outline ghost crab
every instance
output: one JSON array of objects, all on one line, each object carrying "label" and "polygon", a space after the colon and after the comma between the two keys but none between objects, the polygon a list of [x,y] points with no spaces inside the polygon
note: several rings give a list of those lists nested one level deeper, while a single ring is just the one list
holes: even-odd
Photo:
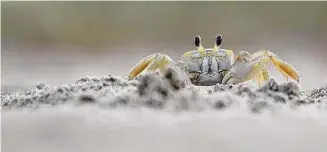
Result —
[{"label": "ghost crab", "polygon": [[259,86],[271,77],[266,67],[271,62],[285,78],[287,81],[289,77],[299,83],[299,75],[295,69],[272,52],[268,50],[261,50],[251,54],[245,51],[240,51],[234,60],[234,51],[220,48],[223,39],[221,35],[218,33],[215,39],[215,44],[213,48],[203,48],[200,35],[194,36],[194,43],[197,49],[197,50],[190,51],[183,54],[181,60],[176,63],[166,54],[156,53],[150,55],[142,59],[130,72],[127,79],[131,80],[145,73],[157,71],[162,72],[169,67],[176,69],[180,73],[185,74],[187,80],[189,80],[193,85],[200,86],[209,86],[217,84],[238,84],[252,80],[256,80]]}]

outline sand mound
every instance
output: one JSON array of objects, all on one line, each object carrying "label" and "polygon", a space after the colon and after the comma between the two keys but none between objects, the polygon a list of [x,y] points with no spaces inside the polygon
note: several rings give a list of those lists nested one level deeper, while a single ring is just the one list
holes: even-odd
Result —
[{"label": "sand mound", "polygon": [[153,73],[140,77],[136,80],[132,81],[128,81],[123,78],[115,76],[93,77],[86,76],[77,80],[74,84],[50,87],[44,84],[40,84],[29,90],[21,94],[17,93],[5,94],[1,96],[1,104],[4,109],[20,108],[24,107],[35,108],[46,105],[58,105],[67,103],[79,105],[88,103],[110,108],[123,107],[148,107],[157,109],[186,110],[225,109],[236,105],[240,105],[248,109],[253,112],[258,112],[265,109],[283,104],[290,105],[290,107],[312,104],[316,104],[318,108],[323,108],[324,103],[327,102],[327,85],[318,89],[307,91],[303,91],[295,82],[290,82],[279,84],[273,79],[269,80],[264,86],[259,89],[249,85],[226,85],[218,84],[214,86],[202,87],[193,86],[186,82],[180,81],[173,71],[169,70],[165,74]]}]

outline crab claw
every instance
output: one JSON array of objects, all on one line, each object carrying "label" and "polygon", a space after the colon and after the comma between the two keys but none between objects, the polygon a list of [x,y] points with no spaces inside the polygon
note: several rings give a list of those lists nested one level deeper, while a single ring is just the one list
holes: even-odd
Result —
[{"label": "crab claw", "polygon": [[128,76],[128,79],[131,80],[140,75],[144,73],[151,72],[158,70],[160,70],[162,73],[167,66],[175,64],[173,60],[167,55],[159,53],[154,53],[156,54],[152,54],[142,59],[130,72]]},{"label": "crab claw", "polygon": [[254,79],[257,81],[259,87],[261,87],[264,81],[267,81],[269,78],[270,77],[268,72],[266,68],[263,63],[259,62],[248,62],[247,60],[243,60],[242,59],[235,61],[235,63],[227,73],[224,77],[222,81],[223,84],[236,84],[248,81]]},{"label": "crab claw", "polygon": [[251,61],[259,61],[266,65],[270,64],[268,63],[273,63],[273,64],[280,73],[284,76],[287,81],[289,77],[290,77],[299,83],[299,76],[297,71],[290,65],[286,62],[281,59],[276,55],[272,52],[268,50],[260,50],[262,51],[255,52],[255,53],[251,55]]}]

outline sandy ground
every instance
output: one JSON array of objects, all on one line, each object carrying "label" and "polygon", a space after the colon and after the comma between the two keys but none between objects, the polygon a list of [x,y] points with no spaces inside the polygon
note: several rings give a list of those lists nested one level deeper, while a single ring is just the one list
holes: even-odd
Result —
[{"label": "sandy ground", "polygon": [[[278,84],[278,85],[267,83],[262,92],[250,87],[234,87],[230,90],[221,91],[225,88],[219,85],[211,88],[185,88],[173,89],[171,82],[156,75],[151,75],[137,82],[126,82],[118,77],[87,77],[81,78],[74,83],[55,87],[39,85],[28,92],[2,96],[2,151],[9,152],[18,152],[22,151],[31,152],[46,151],[53,152],[58,151],[62,152],[111,151],[123,152],[132,151],[174,151],[178,152],[201,151],[247,151],[251,152],[268,151],[303,152],[308,151],[323,152],[327,150],[324,140],[327,136],[327,112],[325,108],[327,94],[326,89],[319,89],[312,92],[311,96],[303,95],[297,90],[298,86]],[[176,81],[172,81],[177,85],[181,84]],[[298,104],[303,100],[307,103]],[[25,107],[39,107],[30,109]],[[9,107],[15,108],[10,110]]]},{"label": "sandy ground", "polygon": [[99,110],[98,108],[88,107],[79,108],[67,106],[40,110],[36,112],[4,112],[2,115],[2,151],[7,152],[18,152],[22,151],[31,152],[39,152],[43,151],[54,152],[72,152],[103,151],[128,152],[133,151],[137,152],[168,151],[178,152],[201,151],[211,152],[218,151],[231,151],[258,152],[263,151],[272,152],[276,151],[289,152],[304,152],[309,151],[322,152],[326,151],[327,147],[324,140],[327,136],[326,128],[327,124],[326,120],[327,116],[326,112],[319,112],[314,108],[310,108],[294,112],[288,111],[273,115],[254,116],[240,110],[236,110],[225,112],[212,112],[172,114],[172,113],[144,110],[139,109],[135,110],[126,109],[106,110]]}]

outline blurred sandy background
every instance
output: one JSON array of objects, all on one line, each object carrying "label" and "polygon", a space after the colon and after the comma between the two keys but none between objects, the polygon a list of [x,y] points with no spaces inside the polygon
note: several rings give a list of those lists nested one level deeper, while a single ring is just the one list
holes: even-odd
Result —
[{"label": "blurred sandy background", "polygon": [[319,87],[327,78],[326,58],[327,54],[327,2],[322,2],[1,2],[1,73],[1,88],[3,92],[19,91],[33,86],[37,83],[45,83],[55,85],[71,83],[78,78],[85,75],[100,76],[111,74],[120,75],[126,75],[131,67],[143,57],[153,52],[159,52],[166,53],[177,61],[184,51],[194,50],[193,41],[193,35],[201,34],[205,47],[212,47],[216,33],[221,33],[224,37],[223,47],[232,49],[236,52],[243,50],[253,52],[262,49],[270,49],[297,68],[302,77],[301,82],[302,86],[306,88]]}]

